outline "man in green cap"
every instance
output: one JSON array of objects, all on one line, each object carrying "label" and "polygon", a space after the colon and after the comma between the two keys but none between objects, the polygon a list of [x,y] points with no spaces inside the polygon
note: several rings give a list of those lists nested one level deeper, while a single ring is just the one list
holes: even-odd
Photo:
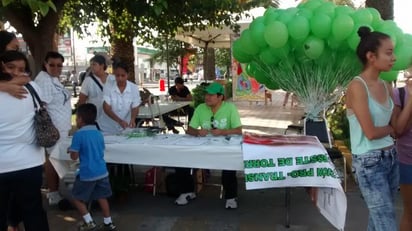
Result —
[{"label": "man in green cap", "polygon": [[[206,87],[205,103],[201,104],[195,109],[194,114],[189,124],[187,134],[195,136],[204,136],[211,135],[215,136],[238,135],[242,135],[242,127],[239,113],[235,105],[224,101],[224,89],[222,85],[216,82],[215,82]],[[190,169],[178,168],[175,173],[179,176],[180,181],[178,185],[181,195],[176,199],[175,203],[179,205],[184,205],[188,203],[190,199],[194,199],[196,196],[194,192],[194,184],[193,179],[190,175]],[[225,195],[226,203],[225,208],[230,209],[237,209],[237,184],[236,171],[222,170],[222,184],[225,191]]]}]

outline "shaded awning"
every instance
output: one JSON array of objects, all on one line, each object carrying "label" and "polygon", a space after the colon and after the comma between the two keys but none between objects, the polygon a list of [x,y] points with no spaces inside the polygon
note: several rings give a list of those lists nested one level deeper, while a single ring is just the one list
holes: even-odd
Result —
[{"label": "shaded awning", "polygon": [[[210,27],[206,29],[202,30],[197,29],[193,31],[185,31],[181,30],[176,34],[175,39],[181,41],[191,44],[198,47],[219,48],[230,48],[231,44],[231,36],[232,36],[237,34],[230,28],[226,26],[222,26],[221,28],[215,27]],[[249,22],[245,23],[237,23],[240,27],[239,33],[249,26]]]}]

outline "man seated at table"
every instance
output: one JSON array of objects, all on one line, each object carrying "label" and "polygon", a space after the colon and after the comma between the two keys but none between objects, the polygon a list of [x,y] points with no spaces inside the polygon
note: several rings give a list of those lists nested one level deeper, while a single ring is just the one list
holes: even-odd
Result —
[{"label": "man seated at table", "polygon": [[[190,91],[184,84],[184,80],[180,77],[176,77],[175,80],[175,85],[170,88],[168,92],[168,93],[173,101],[192,101],[192,96]],[[168,114],[163,115],[163,120],[167,126],[168,130],[172,130],[175,134],[180,132],[173,126],[177,125],[181,125],[181,122],[171,118],[171,116],[180,112],[177,110]],[[193,115],[194,109],[189,105],[186,106],[182,108],[185,114],[188,115],[188,121],[190,121]]]},{"label": "man seated at table", "polygon": [[[235,105],[224,101],[224,87],[220,84],[215,82],[206,87],[205,103],[199,105],[196,109],[188,127],[187,134],[194,136],[204,136],[211,135],[215,136],[240,135],[242,134],[242,127],[239,113]],[[181,168],[177,168],[176,173],[180,178],[178,185],[181,195],[176,199],[175,203],[179,205],[183,205],[187,204],[189,200],[195,198],[193,177],[190,177],[190,169]],[[222,170],[222,183],[225,193],[226,204],[224,208],[231,209],[237,209],[237,184],[236,171]]]}]

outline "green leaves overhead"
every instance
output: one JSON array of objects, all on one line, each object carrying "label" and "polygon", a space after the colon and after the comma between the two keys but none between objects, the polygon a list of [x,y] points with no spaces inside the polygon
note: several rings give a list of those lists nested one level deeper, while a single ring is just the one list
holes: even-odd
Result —
[{"label": "green leaves overhead", "polygon": [[14,4],[19,5],[17,4],[22,4],[23,6],[27,6],[31,9],[32,13],[38,13],[42,16],[46,16],[50,9],[51,9],[56,12],[56,7],[52,0],[45,1],[39,0],[20,0],[22,1],[14,0],[2,0],[1,2],[1,6],[3,7],[7,7]]}]

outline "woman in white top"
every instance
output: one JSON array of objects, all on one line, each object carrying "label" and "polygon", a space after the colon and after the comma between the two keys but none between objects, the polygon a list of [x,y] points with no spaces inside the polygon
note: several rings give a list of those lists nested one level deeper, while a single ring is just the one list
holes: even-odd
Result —
[{"label": "woman in white top", "polygon": [[[47,109],[54,124],[60,133],[60,139],[63,139],[68,136],[69,131],[71,128],[71,93],[59,82],[59,77],[62,71],[64,58],[59,52],[49,51],[46,55],[43,66],[42,71],[36,76],[35,81],[41,89],[43,93],[42,100],[47,103]],[[57,204],[62,198],[58,192],[59,182],[59,178],[57,173],[47,157],[46,159],[45,168],[47,184],[50,192],[47,195],[50,205]],[[48,154],[54,148],[52,147],[45,150]]]},{"label": "woman in white top", "polygon": [[95,55],[90,61],[91,67],[91,71],[89,75],[90,76],[86,76],[82,84],[79,96],[78,106],[85,103],[90,103],[94,104],[97,108],[97,121],[98,121],[103,111],[102,107],[103,105],[103,91],[104,87],[109,85],[114,84],[115,80],[113,75],[110,75],[106,73],[107,66],[105,57],[101,55]]},{"label": "woman in white top", "polygon": [[118,134],[124,129],[128,127],[132,128],[136,127],[135,120],[139,110],[139,106],[141,102],[139,90],[137,85],[127,80],[128,78],[128,67],[123,63],[119,63],[115,65],[114,71],[116,82],[116,84],[104,87],[104,97],[103,107],[104,113],[98,121],[99,126],[104,133],[113,134]]},{"label": "woman in white top", "polygon": [[[16,98],[5,92],[0,92],[0,107],[2,111],[0,114],[0,218],[0,230],[7,230],[7,212],[9,209],[9,202],[12,196],[14,201],[13,205],[22,218],[26,230],[49,230],[47,217],[42,205],[41,187],[42,183],[42,166],[44,162],[44,149],[35,144],[35,133],[33,125],[34,119],[34,106],[32,96],[28,93],[25,98],[21,99]],[[15,78],[22,78],[25,74],[29,72],[27,59],[24,54],[16,51],[6,51],[0,57],[0,62],[3,63],[2,67],[2,71],[9,74],[1,73],[1,81],[8,81]],[[38,93],[40,97],[43,97],[41,90],[34,82],[29,82]]]}]

